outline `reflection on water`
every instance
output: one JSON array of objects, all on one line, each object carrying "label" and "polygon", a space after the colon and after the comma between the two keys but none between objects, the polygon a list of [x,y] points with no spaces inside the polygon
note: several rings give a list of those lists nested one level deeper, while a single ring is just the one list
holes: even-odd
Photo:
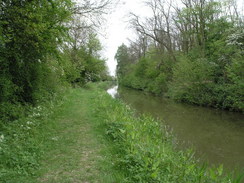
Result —
[{"label": "reflection on water", "polygon": [[[142,92],[126,88],[118,88],[118,96],[126,103],[137,110],[140,113],[148,113],[157,118],[161,119],[172,129],[173,133],[178,139],[180,144],[180,148],[189,147],[193,147],[196,152],[196,157],[208,162],[211,164],[223,164],[226,169],[231,169],[236,168],[240,169],[244,168],[244,116],[243,114],[209,108],[201,107],[178,103],[176,103],[171,100],[146,94]],[[116,90],[110,90],[112,96],[116,95]]]},{"label": "reflection on water", "polygon": [[118,93],[117,89],[118,91],[118,86],[114,86],[114,87],[107,90],[108,95],[109,93],[114,99]]}]

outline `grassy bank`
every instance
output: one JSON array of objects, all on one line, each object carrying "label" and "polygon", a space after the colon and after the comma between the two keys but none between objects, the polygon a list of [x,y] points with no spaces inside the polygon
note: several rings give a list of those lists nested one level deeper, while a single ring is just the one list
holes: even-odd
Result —
[{"label": "grassy bank", "polygon": [[33,109],[33,113],[28,118],[24,118],[7,125],[1,127],[0,146],[0,182],[18,183],[35,182],[57,182],[62,183],[87,182],[168,182],[238,182],[222,176],[223,169],[220,167],[216,169],[209,169],[206,167],[199,167],[192,156],[192,152],[187,152],[177,151],[172,141],[172,137],[160,123],[148,116],[144,116],[136,117],[131,109],[120,101],[111,98],[104,90],[106,84],[91,84],[83,88],[70,89],[62,99]]}]

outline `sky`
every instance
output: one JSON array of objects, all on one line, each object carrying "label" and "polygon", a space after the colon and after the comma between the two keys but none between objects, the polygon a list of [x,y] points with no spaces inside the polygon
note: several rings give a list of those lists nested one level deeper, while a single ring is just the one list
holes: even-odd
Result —
[{"label": "sky", "polygon": [[118,47],[123,43],[128,43],[128,38],[133,38],[133,34],[134,34],[133,30],[129,28],[128,19],[128,14],[131,12],[135,13],[139,15],[143,15],[146,12],[148,12],[146,7],[143,6],[142,0],[121,0],[120,2],[111,14],[110,14],[106,17],[107,21],[105,25],[106,26],[105,30],[105,34],[100,37],[101,41],[104,47],[103,56],[108,59],[107,60],[107,64],[109,69],[110,74],[114,76],[115,75],[116,65],[117,64],[115,59],[114,58],[115,55]]},{"label": "sky", "polygon": [[[111,75],[115,76],[115,72],[117,63],[114,57],[116,53],[118,47],[123,43],[127,44],[128,42],[128,38],[133,39],[134,35],[134,34],[133,30],[129,28],[128,19],[129,21],[128,13],[132,12],[140,16],[144,16],[149,14],[149,12],[150,12],[148,8],[144,6],[143,1],[145,0],[120,0],[120,2],[117,6],[113,11],[113,12],[108,15],[105,17],[107,21],[106,21],[105,25],[104,32],[100,38],[101,41],[104,48],[102,55],[107,59],[107,64]],[[239,9],[241,7],[243,8],[241,8],[243,11],[244,4],[244,0],[237,0]]]}]

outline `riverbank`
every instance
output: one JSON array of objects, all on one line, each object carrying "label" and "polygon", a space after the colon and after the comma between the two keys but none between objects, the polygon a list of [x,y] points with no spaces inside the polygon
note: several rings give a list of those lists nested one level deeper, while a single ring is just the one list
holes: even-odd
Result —
[{"label": "riverbank", "polygon": [[116,91],[113,91],[118,98],[135,110],[137,113],[142,114],[146,113],[152,115],[155,119],[159,119],[172,130],[173,136],[177,138],[177,147],[183,150],[188,147],[193,148],[194,149],[195,157],[201,161],[199,162],[208,162],[209,165],[217,166],[223,164],[226,173],[234,170],[239,171],[243,170],[244,164],[244,125],[243,123],[244,115],[240,113],[198,106],[176,102],[174,100],[150,94],[145,92],[123,87],[119,87]]},{"label": "riverbank", "polygon": [[84,88],[71,89],[66,94],[62,100],[48,108],[40,108],[31,119],[24,119],[20,122],[15,122],[9,127],[5,129],[4,134],[1,138],[1,182],[57,182],[61,183],[74,182],[172,182],[231,182],[228,177],[221,177],[223,171],[222,167],[215,169],[208,169],[205,167],[199,167],[192,156],[191,152],[176,151],[173,139],[168,131],[156,121],[148,116],[136,117],[131,109],[120,101],[111,98],[104,90],[105,84],[91,84]]},{"label": "riverbank", "polygon": [[195,159],[191,150],[181,151],[176,147],[175,140],[169,132],[162,122],[154,120],[152,117],[146,115],[142,115],[138,117],[132,109],[119,100],[111,100],[111,98],[104,94],[100,94],[96,101],[103,101],[96,104],[97,108],[96,114],[99,115],[101,120],[106,122],[107,130],[107,134],[110,138],[110,140],[114,145],[116,155],[115,164],[118,169],[122,169],[126,176],[128,182],[233,182],[227,177],[223,177],[223,167],[221,166],[217,168],[201,167]]}]

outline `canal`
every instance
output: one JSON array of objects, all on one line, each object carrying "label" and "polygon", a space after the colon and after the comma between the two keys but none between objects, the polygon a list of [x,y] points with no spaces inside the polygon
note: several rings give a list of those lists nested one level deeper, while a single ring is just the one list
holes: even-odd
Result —
[{"label": "canal", "polygon": [[188,148],[193,148],[195,152],[195,157],[201,161],[199,162],[206,162],[211,165],[218,165],[223,164],[225,170],[232,170],[243,171],[244,165],[244,114],[234,112],[219,110],[211,108],[202,107],[179,103],[177,103],[169,99],[159,97],[143,92],[135,90],[116,86],[108,90],[108,93],[114,97],[119,98],[136,110],[139,113],[147,113],[160,120],[167,125],[177,139],[179,148],[181,149]]}]

